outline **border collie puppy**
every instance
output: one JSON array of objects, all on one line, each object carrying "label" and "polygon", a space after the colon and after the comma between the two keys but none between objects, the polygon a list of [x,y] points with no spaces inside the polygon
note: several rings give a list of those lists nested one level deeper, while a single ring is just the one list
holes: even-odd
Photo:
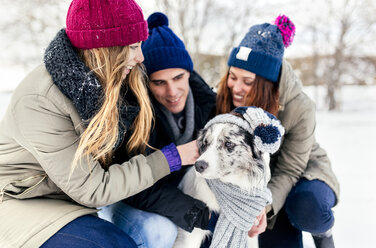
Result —
[{"label": "border collie puppy", "polygon": [[[228,114],[218,115],[207,123],[197,139],[200,155],[195,164],[186,174],[179,185],[183,192],[206,203],[211,212],[217,212],[219,216],[212,239],[211,247],[247,247],[247,234],[265,206],[271,203],[271,193],[267,186],[270,176],[269,166],[265,163],[264,156],[277,151],[280,145],[284,130],[279,120],[269,113],[260,108],[252,107],[239,107]],[[191,233],[179,229],[177,238],[174,247],[183,248],[199,248],[206,236],[211,235],[211,231],[195,228]]]}]

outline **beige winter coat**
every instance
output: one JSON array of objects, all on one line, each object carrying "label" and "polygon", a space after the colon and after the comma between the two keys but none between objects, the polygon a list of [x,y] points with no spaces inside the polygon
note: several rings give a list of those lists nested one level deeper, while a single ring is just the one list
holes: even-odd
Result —
[{"label": "beige winter coat", "polygon": [[0,247],[38,247],[67,223],[80,216],[96,212],[95,208],[113,203],[146,189],[161,178],[170,173],[168,162],[161,151],[157,151],[146,157],[142,155],[134,157],[129,161],[122,164],[113,164],[108,171],[103,170],[98,162],[90,161],[90,170],[87,162],[83,162],[82,167],[75,170],[69,182],[68,179],[72,160],[78,145],[79,136],[83,131],[79,115],[72,103],[54,84],[43,64],[28,75],[14,92],[8,109],[0,125]]},{"label": "beige winter coat", "polygon": [[268,214],[270,222],[269,227],[272,227],[277,214],[283,206],[288,195],[293,186],[303,177],[309,180],[319,179],[330,186],[336,195],[337,203],[339,198],[339,184],[332,170],[330,161],[324,149],[319,146],[315,139],[315,130],[316,124],[315,113],[316,109],[314,104],[306,94],[302,90],[302,83],[295,75],[291,66],[288,62],[284,61],[282,67],[282,71],[279,89],[280,93],[280,108],[278,117],[285,129],[285,135],[280,150],[272,157],[271,162],[272,178],[268,186],[271,190],[273,195],[272,211]]}]

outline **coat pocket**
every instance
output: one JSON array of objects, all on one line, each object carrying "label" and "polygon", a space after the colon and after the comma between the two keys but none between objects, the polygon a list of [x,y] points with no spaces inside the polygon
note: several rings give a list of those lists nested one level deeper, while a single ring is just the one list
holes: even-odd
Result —
[{"label": "coat pocket", "polygon": [[7,183],[1,187],[0,192],[0,202],[2,202],[4,196],[8,196],[12,198],[18,199],[29,198],[24,196],[28,195],[32,190],[33,190],[39,186],[47,177],[47,174],[43,173],[43,174],[32,175],[19,180],[13,180]]}]

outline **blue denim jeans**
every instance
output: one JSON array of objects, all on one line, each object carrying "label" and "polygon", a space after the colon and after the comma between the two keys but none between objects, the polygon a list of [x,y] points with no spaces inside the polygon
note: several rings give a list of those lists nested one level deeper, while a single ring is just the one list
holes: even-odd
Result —
[{"label": "blue denim jeans", "polygon": [[335,194],[329,186],[320,180],[313,180],[301,179],[291,190],[287,198],[284,206],[278,214],[276,222],[272,230],[268,229],[259,236],[259,248],[266,248],[270,247],[277,248],[303,248],[302,235],[302,231],[308,232],[314,234],[326,233],[334,224],[334,217],[331,209],[334,205],[336,200]]},{"label": "blue denim jeans", "polygon": [[115,247],[124,248],[137,248],[135,242],[125,233],[121,229],[109,222],[92,215],[84,215],[72,221],[62,228],[49,239],[40,247],[45,248],[64,248],[68,247],[81,248],[111,248]]},{"label": "blue denim jeans", "polygon": [[177,226],[166,217],[134,208],[122,202],[119,202],[104,208],[99,212],[99,216],[110,221],[119,227],[134,240],[139,248],[161,248],[159,247],[167,248],[172,247],[175,241],[177,234]]}]

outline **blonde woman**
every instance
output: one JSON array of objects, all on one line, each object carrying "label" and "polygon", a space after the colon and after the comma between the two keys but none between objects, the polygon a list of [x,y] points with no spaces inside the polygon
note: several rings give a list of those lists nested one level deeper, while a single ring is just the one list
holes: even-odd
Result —
[{"label": "blonde woman", "polygon": [[[73,0],[68,11],[65,29],[60,30],[45,51],[44,62],[27,76],[14,92],[8,109],[0,126],[0,247],[136,247],[135,242],[123,231],[114,225],[95,216],[96,208],[116,202],[141,191],[152,185],[158,180],[185,165],[194,163],[198,153],[195,142],[176,147],[172,144],[147,156],[142,155],[146,148],[153,117],[141,67],[143,59],[140,42],[147,39],[147,26],[140,8],[133,0]],[[127,161],[121,161],[117,158],[116,153],[126,153],[133,156]],[[125,147],[124,151],[119,151],[119,147]]]}]

